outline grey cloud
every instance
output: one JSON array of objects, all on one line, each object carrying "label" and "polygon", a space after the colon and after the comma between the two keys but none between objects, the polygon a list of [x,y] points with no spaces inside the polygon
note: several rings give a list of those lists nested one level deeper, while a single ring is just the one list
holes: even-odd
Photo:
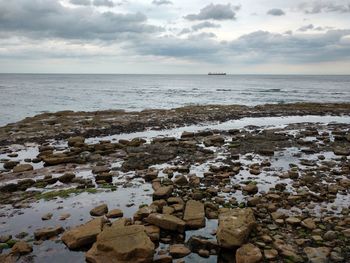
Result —
[{"label": "grey cloud", "polygon": [[152,4],[160,6],[161,5],[169,5],[173,4],[171,1],[167,0],[153,0],[152,3]]},{"label": "grey cloud", "polygon": [[190,14],[186,16],[185,15],[185,19],[192,21],[197,20],[210,20],[208,19],[217,20],[232,20],[236,19],[236,12],[241,8],[238,6],[233,6],[230,4],[222,5],[224,4],[210,4],[203,8],[202,8],[198,14]]},{"label": "grey cloud", "polygon": [[313,2],[307,2],[301,3],[298,8],[307,14],[330,13],[329,12],[345,13],[349,13],[350,11],[350,3],[348,2],[344,4],[340,4],[329,1],[325,2],[317,1]]},{"label": "grey cloud", "polygon": [[221,25],[213,23],[206,21],[204,22],[202,22],[198,24],[192,26],[192,30],[196,31],[206,28],[220,28],[221,26]]},{"label": "grey cloud", "polygon": [[306,25],[299,28],[298,31],[305,32],[309,30],[310,30],[314,29],[314,25],[312,24],[308,24],[310,25]]},{"label": "grey cloud", "polygon": [[101,6],[110,7],[114,7],[115,5],[115,3],[113,1],[109,0],[95,0],[92,2],[94,6]]},{"label": "grey cloud", "polygon": [[185,28],[181,30],[180,33],[178,33],[179,36],[193,32],[188,28]]},{"label": "grey cloud", "polygon": [[285,13],[282,9],[274,8],[275,9],[271,9],[267,11],[268,16],[269,15],[276,16],[281,16],[285,15]]},{"label": "grey cloud", "polygon": [[91,0],[70,0],[70,3],[76,5],[87,6],[91,5]]},{"label": "grey cloud", "polygon": [[120,14],[109,12],[98,12],[93,10],[92,7],[74,8],[74,9],[63,6],[57,1],[25,0],[8,1],[4,0],[0,0],[0,32],[12,32],[18,35],[46,38],[86,39],[95,39],[108,40],[119,39],[126,35],[136,33],[150,33],[159,31],[160,28],[146,24],[147,18],[143,13],[127,14]]}]

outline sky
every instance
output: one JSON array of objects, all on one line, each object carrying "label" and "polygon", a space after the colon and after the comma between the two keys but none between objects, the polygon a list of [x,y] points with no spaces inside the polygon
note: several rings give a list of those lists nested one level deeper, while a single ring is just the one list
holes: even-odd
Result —
[{"label": "sky", "polygon": [[305,0],[236,0],[232,1],[180,0],[45,0],[0,0],[0,73],[81,73],[182,74],[205,74],[209,72],[226,72],[232,74],[350,74],[350,0],[315,1]]}]

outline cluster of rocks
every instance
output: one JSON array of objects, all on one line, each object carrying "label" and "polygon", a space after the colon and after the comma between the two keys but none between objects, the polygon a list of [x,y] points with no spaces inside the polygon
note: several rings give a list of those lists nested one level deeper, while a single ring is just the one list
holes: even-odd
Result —
[{"label": "cluster of rocks", "polygon": [[[150,142],[139,138],[115,142],[105,141],[95,144],[88,144],[83,137],[72,137],[68,139],[68,147],[63,151],[48,143],[43,143],[39,148],[37,159],[43,161],[48,168],[62,167],[73,164],[76,170],[83,165],[91,170],[91,179],[78,178],[74,172],[67,171],[58,177],[47,176],[43,179],[29,178],[1,186],[1,192],[7,194],[6,199],[18,200],[17,192],[25,192],[29,188],[52,185],[58,182],[70,186],[74,184],[79,188],[98,187],[107,184],[116,186],[115,179],[126,173],[132,173],[133,177],[124,180],[141,179],[152,185],[153,202],[136,208],[132,218],[125,218],[121,209],[110,210],[106,204],[99,205],[89,212],[93,219],[81,225],[64,229],[60,226],[39,229],[34,232],[34,239],[43,241],[58,236],[69,249],[76,251],[87,251],[85,255],[87,262],[169,262],[196,254],[202,258],[217,257],[220,262],[256,263],[261,262],[346,262],[350,255],[350,210],[347,203],[340,203],[339,198],[349,201],[350,181],[350,146],[349,125],[339,124],[295,124],[282,129],[265,129],[257,127],[229,131],[208,130],[197,132],[184,132],[180,138],[170,137],[153,138]],[[15,176],[32,176],[36,171],[25,164],[14,163],[4,162],[8,174]],[[32,245],[19,240],[3,258],[19,257],[32,251]],[[208,236],[192,235],[193,231],[207,229],[209,221],[218,225]],[[287,168],[276,167],[279,159],[287,158]],[[288,157],[279,157],[279,153],[285,154],[289,149],[293,153]],[[110,165],[118,159],[122,164],[116,168]],[[193,168],[205,165],[204,171],[200,172]],[[48,214],[41,219],[48,220],[53,216]]]}]

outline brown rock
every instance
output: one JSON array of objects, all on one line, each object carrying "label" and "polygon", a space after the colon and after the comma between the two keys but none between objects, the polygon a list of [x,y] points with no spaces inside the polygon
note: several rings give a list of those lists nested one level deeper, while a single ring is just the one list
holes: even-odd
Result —
[{"label": "brown rock", "polygon": [[186,222],[186,226],[190,229],[197,229],[201,228],[205,226],[205,217],[204,204],[198,201],[190,200],[186,203],[186,205],[183,220]]},{"label": "brown rock", "polygon": [[164,199],[169,198],[173,191],[173,186],[164,186],[159,188],[153,193],[153,199],[157,200],[158,199]]},{"label": "brown rock", "polygon": [[304,248],[304,252],[305,252],[308,258],[310,263],[325,263],[329,262],[328,259],[329,254],[330,256],[331,249],[327,247],[321,247],[315,248],[311,247],[308,247]]},{"label": "brown rock", "polygon": [[102,216],[106,214],[107,212],[108,214],[108,206],[105,204],[101,204],[103,205],[100,205],[94,208],[90,211],[90,215],[93,216]]},{"label": "brown rock", "polygon": [[59,226],[55,227],[48,227],[39,229],[34,232],[34,235],[35,239],[40,240],[45,240],[58,235],[64,231],[63,227]]},{"label": "brown rock", "polygon": [[16,173],[24,172],[33,170],[33,166],[29,164],[19,164],[13,168],[13,172]]},{"label": "brown rock", "polygon": [[107,262],[111,263],[130,262],[141,263],[148,262],[152,262],[155,247],[153,243],[147,235],[144,226],[132,225],[133,226],[117,227],[108,227],[98,235],[96,243],[93,246],[86,254],[86,258],[87,262],[99,263],[103,263]]},{"label": "brown rock", "polygon": [[163,229],[168,230],[182,232],[180,233],[184,232],[186,223],[182,220],[172,215],[153,213],[148,216],[146,220],[149,223],[157,226]]},{"label": "brown rock", "polygon": [[260,249],[252,244],[248,243],[240,247],[236,252],[236,263],[257,263],[261,261],[262,259],[262,255]]},{"label": "brown rock", "polygon": [[61,238],[64,244],[70,249],[78,249],[82,247],[90,245],[94,243],[98,234],[101,233],[103,225],[104,225],[105,221],[103,218],[96,218],[84,224],[71,229],[72,230],[65,231]]},{"label": "brown rock", "polygon": [[119,209],[116,209],[109,211],[106,216],[108,218],[116,218],[123,217],[123,212]]},{"label": "brown rock", "polygon": [[190,249],[185,246],[182,244],[174,244],[176,245],[171,245],[169,249],[169,254],[174,258],[181,258],[186,256],[190,254],[191,253]]},{"label": "brown rock", "polygon": [[253,210],[249,208],[242,209],[236,208],[238,209],[231,209],[222,211],[219,215],[219,224],[218,228],[217,235],[218,244],[222,247],[230,249],[232,248],[241,246],[245,242],[253,228],[255,227],[256,223],[254,215]]},{"label": "brown rock", "polygon": [[26,242],[22,241],[19,241],[15,243],[15,245],[11,248],[13,254],[18,254],[23,255],[31,253],[33,250],[32,246]]}]

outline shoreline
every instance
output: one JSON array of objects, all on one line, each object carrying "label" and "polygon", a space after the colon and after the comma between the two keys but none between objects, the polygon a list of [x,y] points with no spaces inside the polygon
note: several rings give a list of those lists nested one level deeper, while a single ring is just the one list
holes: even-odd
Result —
[{"label": "shoreline", "polygon": [[168,110],[158,109],[129,112],[122,110],[110,110],[87,112],[62,111],[54,113],[45,113],[26,118],[20,121],[0,127],[0,145],[4,146],[10,144],[16,143],[35,142],[41,143],[46,140],[55,139],[66,139],[73,136],[82,136],[86,138],[111,135],[123,133],[138,132],[144,131],[148,129],[168,129],[178,127],[203,123],[217,122],[221,122],[249,117],[280,117],[285,116],[322,115],[350,115],[350,103],[294,103],[290,104],[268,104],[255,106],[233,105],[219,105],[187,106]]}]

